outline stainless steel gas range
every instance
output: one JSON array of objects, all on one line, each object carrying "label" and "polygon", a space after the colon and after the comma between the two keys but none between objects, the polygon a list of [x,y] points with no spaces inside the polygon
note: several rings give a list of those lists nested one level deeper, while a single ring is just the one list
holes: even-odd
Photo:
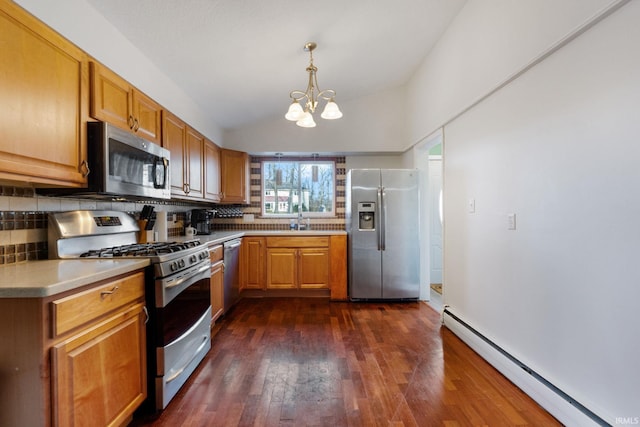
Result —
[{"label": "stainless steel gas range", "polygon": [[116,211],[79,211],[50,213],[48,226],[49,258],[147,257],[150,261],[146,279],[146,297],[149,319],[147,326],[149,406],[156,410],[164,409],[205,356],[211,347],[210,327],[211,319],[210,292],[210,261],[208,249],[200,241],[137,243],[138,223],[128,214]]}]

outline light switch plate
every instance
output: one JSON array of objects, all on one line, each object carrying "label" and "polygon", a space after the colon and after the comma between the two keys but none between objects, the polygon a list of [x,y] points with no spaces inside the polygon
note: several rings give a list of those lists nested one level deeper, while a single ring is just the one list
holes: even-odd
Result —
[{"label": "light switch plate", "polygon": [[511,213],[507,215],[508,223],[508,230],[515,230],[516,228],[516,215],[515,213]]},{"label": "light switch plate", "polygon": [[475,213],[475,200],[474,198],[470,198],[468,201],[468,212],[471,213]]}]

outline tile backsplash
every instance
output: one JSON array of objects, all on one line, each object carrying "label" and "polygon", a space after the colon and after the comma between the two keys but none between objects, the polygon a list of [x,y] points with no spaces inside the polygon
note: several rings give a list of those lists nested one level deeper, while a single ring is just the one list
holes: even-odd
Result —
[{"label": "tile backsplash", "polygon": [[[251,196],[249,205],[195,205],[191,203],[176,201],[116,201],[43,196],[36,193],[35,189],[0,185],[0,265],[10,264],[27,261],[48,259],[48,212],[78,210],[112,210],[128,212],[136,217],[146,203],[153,205],[156,211],[168,211],[170,219],[168,223],[168,237],[184,236],[184,227],[187,226],[191,210],[205,207],[229,213],[228,217],[216,217],[213,221],[213,230],[285,230],[289,228],[290,219],[261,217],[261,158],[253,157],[251,161]],[[345,230],[345,157],[336,157],[336,213],[333,217],[311,218],[310,225],[312,230]]]},{"label": "tile backsplash", "polygon": [[196,207],[180,202],[151,201],[129,202],[115,202],[102,200],[59,198],[38,195],[30,188],[0,186],[0,265],[11,264],[19,262],[48,259],[48,212],[66,211],[82,209],[93,210],[112,210],[128,212],[135,216],[139,214],[145,204],[153,204],[157,210],[165,210],[172,213],[171,220],[168,225],[168,237],[184,235],[184,227],[188,211]]}]

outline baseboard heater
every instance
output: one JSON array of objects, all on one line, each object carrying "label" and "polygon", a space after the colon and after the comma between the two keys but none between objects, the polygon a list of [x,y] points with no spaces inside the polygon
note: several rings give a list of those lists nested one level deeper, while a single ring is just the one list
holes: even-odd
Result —
[{"label": "baseboard heater", "polygon": [[443,311],[443,320],[445,315],[450,317],[481,340],[524,371],[582,413],[594,422],[602,426],[612,426],[610,424],[569,395],[512,355],[481,333],[454,314],[446,306]]}]

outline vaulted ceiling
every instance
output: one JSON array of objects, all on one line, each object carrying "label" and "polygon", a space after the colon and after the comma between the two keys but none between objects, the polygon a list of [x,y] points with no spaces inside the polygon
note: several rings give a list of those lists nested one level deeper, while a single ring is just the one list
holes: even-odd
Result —
[{"label": "vaulted ceiling", "polygon": [[306,89],[309,54],[302,49],[306,42],[315,41],[318,46],[314,53],[314,62],[318,69],[318,82],[321,89],[334,89],[337,93],[336,101],[359,98],[406,83],[463,5],[466,0],[325,0],[321,1],[299,0],[86,0],[136,46],[223,128],[232,129],[283,116],[290,102],[289,91]]}]

